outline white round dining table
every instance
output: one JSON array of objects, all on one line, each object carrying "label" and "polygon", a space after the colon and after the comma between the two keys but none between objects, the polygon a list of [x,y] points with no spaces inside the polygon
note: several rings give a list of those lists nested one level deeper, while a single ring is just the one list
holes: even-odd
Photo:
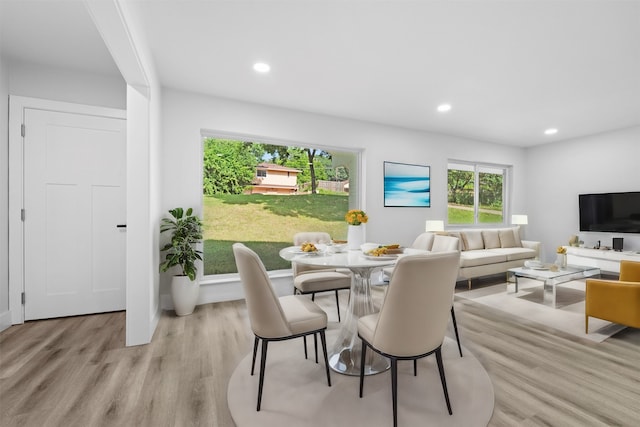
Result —
[{"label": "white round dining table", "polygon": [[[349,269],[352,273],[351,287],[347,313],[341,325],[338,337],[330,348],[328,356],[330,367],[336,372],[349,375],[360,375],[361,353],[361,341],[358,337],[358,318],[379,311],[374,305],[371,293],[371,275],[374,270],[393,265],[401,255],[376,257],[365,255],[361,250],[353,250],[337,253],[333,253],[330,246],[324,251],[309,253],[302,252],[298,245],[281,249],[280,255],[283,259],[305,265],[319,267]],[[371,351],[366,354],[365,367],[365,375],[375,374],[387,370],[390,366],[389,359]]]}]

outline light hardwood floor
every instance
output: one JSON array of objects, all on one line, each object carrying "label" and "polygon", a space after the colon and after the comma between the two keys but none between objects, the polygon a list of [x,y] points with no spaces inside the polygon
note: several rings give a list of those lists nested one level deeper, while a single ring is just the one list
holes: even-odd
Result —
[{"label": "light hardwood floor", "polygon": [[[193,315],[179,318],[172,313],[164,311],[151,345],[124,348],[124,312],[29,322],[0,332],[0,426],[234,426],[226,401],[227,383],[237,364],[251,350],[252,339],[243,300],[199,306]],[[471,301],[456,299],[455,308],[463,345],[477,357],[489,373],[495,389],[495,407],[490,426],[640,426],[640,330],[629,328],[602,343],[585,341],[485,307]],[[315,299],[329,314],[329,321],[337,321],[333,296],[328,294]],[[379,287],[373,293],[380,299],[382,291]],[[459,284],[458,290],[464,291],[467,284]]]}]

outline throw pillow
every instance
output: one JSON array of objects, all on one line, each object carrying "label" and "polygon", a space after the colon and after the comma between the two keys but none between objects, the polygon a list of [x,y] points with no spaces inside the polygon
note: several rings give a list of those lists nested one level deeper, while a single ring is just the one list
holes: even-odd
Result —
[{"label": "throw pillow", "polygon": [[456,231],[449,231],[448,234],[449,236],[458,238],[459,244],[459,250],[463,251],[466,250],[465,244],[460,232]]},{"label": "throw pillow", "polygon": [[482,230],[482,236],[483,240],[485,249],[499,248],[501,247],[500,242],[499,233],[498,235],[498,230]]},{"label": "throw pillow", "polygon": [[520,236],[520,227],[518,226],[512,228],[515,240],[515,246],[518,247],[523,247]]},{"label": "throw pillow", "polygon": [[508,248],[515,247],[516,245],[513,229],[502,229],[500,230],[499,231],[499,235],[500,243],[502,248]]},{"label": "throw pillow", "polygon": [[478,230],[479,231],[469,231],[459,232],[463,240],[463,247],[467,250],[475,250],[484,249],[484,246],[482,232]]},{"label": "throw pillow", "polygon": [[440,252],[456,250],[459,248],[458,239],[452,236],[436,235],[434,239],[433,244],[431,250],[433,252]]}]

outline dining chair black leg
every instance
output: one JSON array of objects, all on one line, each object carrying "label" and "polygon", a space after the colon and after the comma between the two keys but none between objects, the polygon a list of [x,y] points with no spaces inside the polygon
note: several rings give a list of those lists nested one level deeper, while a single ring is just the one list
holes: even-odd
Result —
[{"label": "dining chair black leg", "polygon": [[361,354],[360,375],[360,382],[359,397],[362,398],[363,396],[364,371],[366,355],[367,344],[362,339],[361,350]]},{"label": "dining chair black leg", "polygon": [[304,347],[305,359],[309,358],[308,357],[307,349],[307,345],[306,336],[303,336]]},{"label": "dining chair black leg", "polygon": [[391,370],[392,392],[393,418],[393,423],[394,427],[397,427],[397,358],[391,358]]},{"label": "dining chair black leg", "polygon": [[455,314],[454,308],[452,304],[451,311],[451,313],[454,330],[458,346],[460,357],[463,357],[460,341]]},{"label": "dining chair black leg", "polygon": [[316,365],[318,362],[318,351],[317,334],[315,333],[313,334],[314,340],[314,345],[315,355],[315,359]]},{"label": "dining chair black leg", "polygon": [[326,372],[327,376],[328,386],[331,386],[331,383],[329,365],[328,358],[326,341],[325,330],[321,331],[320,330],[320,334],[323,351],[324,358],[325,362]]},{"label": "dining chair black leg", "polygon": [[312,301],[315,301],[315,293],[316,292],[312,293]]},{"label": "dining chair black leg", "polygon": [[260,411],[261,406],[261,402],[263,387],[265,371],[268,344],[268,340],[262,339],[262,345],[260,373],[258,391],[257,411]]},{"label": "dining chair black leg", "polygon": [[444,368],[443,364],[441,350],[440,346],[435,352],[440,376],[444,394],[449,414],[452,415],[452,411],[448,393],[445,376]]},{"label": "dining chair black leg", "polygon": [[339,296],[338,291],[336,288],[335,292],[336,302],[337,310],[338,320],[340,323],[341,319],[340,317],[340,313]]},{"label": "dining chair black leg", "polygon": [[251,376],[255,375],[254,374],[255,360],[256,360],[257,350],[259,342],[259,338],[257,337],[254,338],[253,356],[252,361]]},{"label": "dining chair black leg", "polygon": [[415,376],[417,376],[417,359],[413,359],[414,375]]}]

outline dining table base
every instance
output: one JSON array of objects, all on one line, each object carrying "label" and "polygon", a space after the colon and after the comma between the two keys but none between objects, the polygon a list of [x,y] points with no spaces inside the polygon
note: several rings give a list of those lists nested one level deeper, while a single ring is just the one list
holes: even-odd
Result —
[{"label": "dining table base", "polygon": [[[329,366],[336,372],[347,375],[360,375],[362,342],[358,335],[358,321],[360,317],[375,313],[379,310],[374,304],[371,294],[370,279],[373,268],[352,268],[352,283],[348,309],[337,338],[329,350]],[[390,360],[372,351],[368,351],[365,360],[365,375],[371,375],[386,371],[390,368]]]},{"label": "dining table base", "polygon": [[[329,365],[331,369],[339,373],[347,375],[360,376],[361,343],[359,343],[350,348],[346,347],[330,356],[329,361]],[[383,372],[390,368],[390,360],[372,351],[368,351],[366,357],[365,368],[364,375],[371,375]]]}]

